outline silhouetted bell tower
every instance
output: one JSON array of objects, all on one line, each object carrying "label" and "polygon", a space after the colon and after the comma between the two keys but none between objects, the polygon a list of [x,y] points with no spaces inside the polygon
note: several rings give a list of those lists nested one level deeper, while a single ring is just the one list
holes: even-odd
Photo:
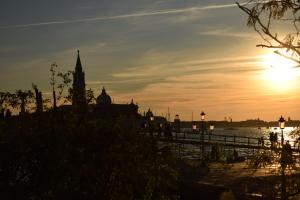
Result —
[{"label": "silhouetted bell tower", "polygon": [[78,112],[85,111],[86,107],[86,98],[85,79],[85,74],[83,71],[79,53],[79,49],[78,51],[77,60],[76,62],[75,71],[73,75],[73,88],[72,103],[74,110]]}]

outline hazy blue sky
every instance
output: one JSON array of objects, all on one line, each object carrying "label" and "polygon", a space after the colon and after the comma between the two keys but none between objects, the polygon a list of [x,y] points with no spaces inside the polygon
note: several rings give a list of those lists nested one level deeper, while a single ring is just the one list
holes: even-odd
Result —
[{"label": "hazy blue sky", "polygon": [[246,26],[246,16],[234,4],[233,0],[94,0],[28,0],[24,1],[8,0],[2,0],[0,10],[0,89],[4,91],[13,91],[20,88],[25,89],[30,88],[32,83],[36,83],[46,94],[50,91],[49,80],[49,67],[54,61],[58,64],[61,71],[73,70],[75,63],[77,49],[80,49],[82,62],[86,75],[87,87],[94,89],[97,96],[104,85],[115,102],[128,103],[132,98],[139,103],[142,111],[150,107],[158,114],[166,113],[169,106],[172,114],[179,113],[182,118],[190,120],[192,111],[196,120],[201,110],[206,111],[208,119],[222,119],[226,116],[230,116],[235,120],[259,117],[270,120],[276,120],[281,114],[295,118],[300,118],[299,102],[300,97],[297,93],[299,82],[298,76],[288,83],[294,86],[285,84],[286,89],[280,91],[266,77],[265,55],[272,51],[254,47],[260,40],[256,33]]}]

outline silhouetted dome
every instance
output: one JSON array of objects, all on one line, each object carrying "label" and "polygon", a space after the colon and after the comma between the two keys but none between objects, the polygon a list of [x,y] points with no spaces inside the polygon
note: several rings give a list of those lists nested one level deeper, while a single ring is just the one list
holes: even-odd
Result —
[{"label": "silhouetted dome", "polygon": [[97,98],[97,104],[100,105],[110,105],[111,103],[111,98],[106,92],[104,86],[101,93]]}]

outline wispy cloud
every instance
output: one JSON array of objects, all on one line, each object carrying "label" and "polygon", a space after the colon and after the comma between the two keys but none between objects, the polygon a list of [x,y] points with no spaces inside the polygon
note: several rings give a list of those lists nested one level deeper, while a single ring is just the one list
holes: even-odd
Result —
[{"label": "wispy cloud", "polygon": [[246,38],[255,38],[259,37],[255,34],[247,32],[236,31],[228,28],[219,28],[221,29],[217,29],[201,31],[199,34],[204,35],[214,36],[229,37]]},{"label": "wispy cloud", "polygon": [[254,72],[257,71],[262,70],[262,68],[258,67],[261,56],[242,56],[240,57],[235,57],[223,58],[215,59],[217,58],[207,59],[191,60],[187,61],[177,62],[170,63],[170,62],[149,65],[147,66],[137,66],[125,69],[124,71],[117,72],[111,75],[112,77],[119,78],[130,78],[143,77],[145,78],[150,77],[154,77],[158,75],[161,76],[167,76],[171,74],[184,73],[184,74],[199,73],[232,73]]},{"label": "wispy cloud", "polygon": [[288,106],[288,102],[296,98],[295,94],[287,96],[288,95],[271,95],[257,89],[261,87],[258,77],[248,76],[237,76],[233,74],[216,74],[213,79],[202,74],[192,74],[190,75],[180,75],[169,77],[168,76],[167,81],[153,83],[148,85],[142,90],[131,93],[127,93],[121,94],[117,93],[112,96],[118,96],[118,99],[124,101],[124,102],[132,97],[142,105],[141,110],[147,110],[149,106],[160,114],[166,111],[169,106],[171,110],[171,115],[180,114],[182,119],[190,119],[192,111],[197,112],[204,109],[208,113],[210,119],[222,119],[221,116],[225,116],[229,113],[234,119],[239,118],[244,118],[259,117],[255,114],[263,112],[262,110],[266,111],[265,117],[271,118],[274,114],[274,110],[278,110],[278,107],[284,106],[279,113],[283,111],[291,113],[296,113],[293,106]]},{"label": "wispy cloud", "polygon": [[94,17],[88,18],[79,19],[67,20],[57,21],[53,21],[34,23],[20,24],[14,25],[0,26],[0,29],[23,28],[32,27],[51,25],[66,24],[79,23],[88,22],[99,21],[114,20],[131,18],[136,17],[143,17],[150,16],[163,15],[176,14],[189,12],[207,10],[219,9],[235,7],[238,6],[235,4],[221,4],[217,5],[197,6],[178,9],[166,9],[162,10],[148,11],[136,12],[127,14],[111,16]]}]

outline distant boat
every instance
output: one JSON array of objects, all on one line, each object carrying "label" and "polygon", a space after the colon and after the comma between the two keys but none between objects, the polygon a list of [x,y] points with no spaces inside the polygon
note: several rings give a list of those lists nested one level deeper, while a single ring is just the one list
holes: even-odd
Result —
[{"label": "distant boat", "polygon": [[274,130],[277,130],[277,127],[274,127]]}]

